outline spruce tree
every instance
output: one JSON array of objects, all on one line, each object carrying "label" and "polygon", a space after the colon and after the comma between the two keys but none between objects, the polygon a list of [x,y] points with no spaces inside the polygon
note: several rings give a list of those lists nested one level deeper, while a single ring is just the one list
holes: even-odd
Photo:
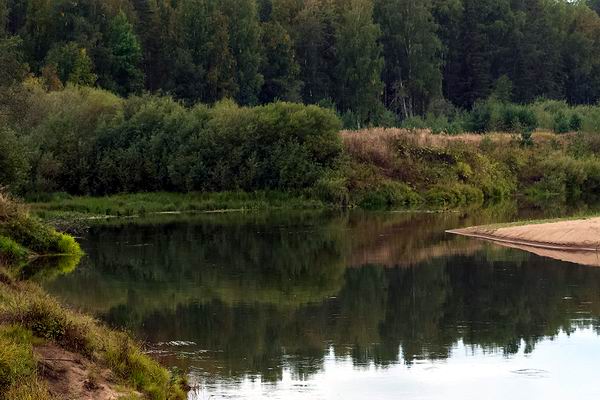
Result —
[{"label": "spruce tree", "polygon": [[336,103],[340,111],[345,112],[350,111],[356,115],[358,125],[365,123],[381,109],[381,98],[383,87],[381,76],[383,65],[383,59],[381,55],[381,47],[378,41],[381,32],[378,26],[373,22],[373,5],[372,0],[349,0],[343,8],[336,30],[337,56],[336,80],[337,92]]}]

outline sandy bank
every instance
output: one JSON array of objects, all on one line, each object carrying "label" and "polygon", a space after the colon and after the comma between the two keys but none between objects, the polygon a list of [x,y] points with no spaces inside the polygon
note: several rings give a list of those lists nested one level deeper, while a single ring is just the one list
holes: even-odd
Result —
[{"label": "sandy bank", "polygon": [[478,238],[548,249],[583,251],[596,251],[600,249],[600,218],[583,219],[547,223],[537,223],[528,225],[499,227],[489,226],[473,227],[447,231],[451,233]]},{"label": "sandy bank", "polygon": [[481,226],[447,231],[451,233],[486,240],[492,241],[504,246],[522,249],[538,255],[586,265],[600,266],[600,218],[583,219],[545,223],[535,223],[526,225],[497,227],[493,226]]}]

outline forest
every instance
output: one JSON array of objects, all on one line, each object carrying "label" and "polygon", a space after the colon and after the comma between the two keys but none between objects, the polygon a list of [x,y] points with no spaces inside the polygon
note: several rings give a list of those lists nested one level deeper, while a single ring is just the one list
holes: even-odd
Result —
[{"label": "forest", "polygon": [[[562,201],[594,197],[600,184],[600,106],[600,1],[522,0],[125,0],[0,0],[0,188],[30,200],[68,199],[75,195],[95,196],[163,192],[142,206],[120,207],[134,198],[115,200],[114,204],[77,204],[78,211],[99,213],[198,209],[205,210],[253,202],[262,208],[274,197],[278,204],[287,202],[288,196],[304,198],[311,207],[320,202],[326,205],[378,207],[420,205],[443,208],[526,194],[538,199],[558,198]],[[164,192],[214,194],[222,198],[193,197],[163,202]]]},{"label": "forest", "polygon": [[214,103],[227,97],[242,105],[259,105],[279,100],[319,105],[337,110],[348,128],[422,123],[413,119],[419,116],[442,117],[450,122],[491,96],[502,101],[527,104],[541,98],[564,101],[571,105],[594,105],[600,98],[600,1],[523,0],[1,0],[0,5],[0,83],[4,86],[31,73],[41,79],[48,90],[58,90],[68,84],[99,87],[123,96],[146,92],[169,95],[185,104]]}]

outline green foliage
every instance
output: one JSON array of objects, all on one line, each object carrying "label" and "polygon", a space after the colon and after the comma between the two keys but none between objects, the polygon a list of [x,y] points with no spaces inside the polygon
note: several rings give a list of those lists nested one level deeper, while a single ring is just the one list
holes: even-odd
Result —
[{"label": "green foliage", "polygon": [[[347,115],[345,127],[358,128],[377,125],[393,126],[399,120],[427,117],[430,104],[442,97],[466,111],[489,98],[501,103],[529,103],[540,97],[563,99],[571,105],[591,105],[600,101],[599,57],[600,16],[594,11],[595,3],[531,0],[526,4],[508,0],[348,0],[320,1],[220,0],[122,0],[110,1],[90,0],[76,4],[55,0],[2,3],[0,10],[0,87],[23,81],[28,71],[44,78],[47,89],[58,90],[57,81],[99,86],[124,96],[145,92],[169,94],[191,106],[199,102],[211,104],[230,97],[242,105],[256,105],[281,100],[315,104],[331,98],[341,115]],[[452,127],[435,129],[446,132],[458,129],[449,115],[445,115]],[[434,113],[438,126],[444,124],[440,115]]]},{"label": "green foliage", "polygon": [[229,34],[229,45],[235,64],[234,72],[236,84],[238,88],[235,98],[238,103],[244,105],[254,105],[258,103],[258,98],[264,79],[260,71],[261,61],[261,37],[256,0],[219,0],[217,3],[228,20]]},{"label": "green foliage", "polygon": [[59,78],[63,84],[69,83],[77,85],[89,86],[93,86],[97,80],[97,76],[93,72],[94,66],[85,48],[81,48],[76,42],[70,42],[63,45],[58,45],[52,48],[48,53],[45,59],[46,67],[55,70]]},{"label": "green foliage", "polygon": [[2,325],[0,328],[0,399],[9,399],[3,395],[8,391],[9,387],[19,382],[32,378],[36,373],[36,362],[33,354],[32,343],[32,332],[15,325],[9,326]]},{"label": "green foliage", "polygon": [[570,128],[570,122],[566,115],[564,113],[560,112],[556,115],[554,122],[554,128],[553,130],[557,133],[565,133],[569,132]]},{"label": "green foliage", "polygon": [[450,208],[460,206],[475,204],[482,204],[484,200],[483,192],[479,189],[467,184],[461,184],[447,185],[441,184],[433,187],[425,193],[425,201],[431,205],[440,208]]},{"label": "green foliage", "polygon": [[142,49],[133,27],[124,13],[120,12],[117,16],[112,19],[107,33],[108,61],[110,68],[110,75],[106,75],[102,76],[103,83],[104,87],[122,95],[139,92],[143,89],[144,77],[143,71],[139,68],[142,58]]},{"label": "green foliage", "polygon": [[0,87],[7,86],[21,81],[26,75],[28,68],[25,62],[22,47],[23,42],[21,38],[17,36],[9,37],[4,37],[0,34]]},{"label": "green foliage", "polygon": [[382,35],[384,66],[383,72],[384,88],[384,100],[387,107],[395,113],[407,118],[425,114],[431,101],[441,95],[442,83],[442,44],[437,34],[438,27],[433,17],[433,2],[428,0],[375,0],[375,20],[381,27]]},{"label": "green foliage", "polygon": [[347,180],[345,177],[334,174],[328,174],[316,182],[313,191],[316,198],[320,199],[325,203],[338,205],[342,206],[346,206],[350,204],[350,194],[347,185]]},{"label": "green foliage", "polygon": [[574,112],[571,116],[570,120],[569,121],[570,129],[573,131],[577,131],[581,130],[583,123],[583,119],[581,115],[580,115],[576,112]]},{"label": "green foliage", "polygon": [[538,177],[527,189],[528,194],[534,198],[577,199],[582,197],[589,198],[594,198],[600,189],[600,159],[593,156],[584,157],[579,159],[570,157],[563,155],[541,159],[535,167],[535,170],[529,172],[528,178],[534,177]]},{"label": "green foliage", "polygon": [[507,75],[503,75],[497,79],[491,96],[496,100],[502,102],[506,103],[507,102],[511,102],[513,94],[513,85],[510,79]]},{"label": "green foliage", "polygon": [[360,128],[373,117],[380,105],[380,96],[383,86],[380,78],[383,66],[383,59],[381,55],[381,48],[377,40],[380,34],[380,29],[373,21],[373,4],[371,0],[351,0],[340,16],[340,20],[336,30],[337,56],[336,76],[337,90],[336,103],[343,112],[352,112],[353,117],[356,117],[356,127]]},{"label": "green foliage", "polygon": [[537,118],[533,110],[526,106],[510,103],[500,102],[492,98],[482,102],[478,102],[471,113],[467,125],[467,129],[474,132],[500,131],[511,132],[532,132],[537,128],[538,124]]},{"label": "green foliage", "polygon": [[264,84],[261,90],[260,97],[260,102],[264,104],[278,100],[291,101],[299,102],[301,99],[300,93],[301,83],[299,79],[300,68],[295,57],[292,40],[289,34],[281,24],[272,21],[262,24],[262,41],[264,49],[264,54],[261,70],[264,77]]},{"label": "green foliage", "polygon": [[397,182],[387,181],[362,194],[358,194],[358,203],[361,207],[369,209],[376,209],[392,207],[410,207],[418,205],[423,201],[420,196],[406,184]]},{"label": "green foliage", "polygon": [[15,191],[19,190],[25,182],[28,170],[29,161],[25,145],[17,136],[14,131],[7,127],[0,127],[0,187],[8,187]]},{"label": "green foliage", "polygon": [[121,192],[173,190],[178,191],[277,190],[299,190],[311,187],[326,173],[334,168],[342,150],[338,131],[341,125],[334,112],[317,107],[288,103],[277,103],[252,108],[240,107],[231,102],[222,102],[212,107],[200,105],[189,109],[168,97],[151,96],[131,97],[124,101],[104,91],[85,88],[70,87],[60,92],[40,93],[31,99],[36,108],[47,111],[37,113],[34,125],[22,129],[33,132],[20,134],[29,140],[33,150],[31,191],[63,191],[75,194],[107,194]]},{"label": "green foliage", "polygon": [[0,236],[0,264],[14,264],[25,259],[29,254],[28,250],[10,238],[5,236]]}]

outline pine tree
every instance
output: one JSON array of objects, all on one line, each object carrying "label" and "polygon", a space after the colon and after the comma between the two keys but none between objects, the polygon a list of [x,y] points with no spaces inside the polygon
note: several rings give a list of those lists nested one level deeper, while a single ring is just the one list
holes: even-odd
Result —
[{"label": "pine tree", "polygon": [[265,78],[259,72],[262,60],[260,40],[261,34],[258,16],[258,9],[256,0],[220,0],[222,12],[228,18],[229,36],[229,46],[235,62],[235,74],[238,91],[235,97],[238,103],[245,105],[258,104],[258,97]]},{"label": "pine tree", "polygon": [[270,21],[262,24],[262,43],[264,47],[264,54],[261,72],[264,77],[264,83],[261,91],[260,98],[260,103],[268,103],[278,99],[297,102],[301,101],[300,92],[301,83],[298,78],[300,69],[296,60],[292,41],[287,31],[277,22]]},{"label": "pine tree", "polygon": [[124,95],[141,91],[144,86],[144,75],[140,67],[142,59],[142,51],[141,46],[132,26],[123,12],[120,12],[117,16],[112,19],[107,35],[107,46],[110,52],[110,60],[111,72],[110,76],[104,76],[104,84],[116,92]]},{"label": "pine tree", "polygon": [[335,88],[333,79],[336,73],[336,57],[335,10],[330,0],[308,2],[299,10],[293,21],[293,36],[295,43],[297,58],[301,70],[300,75],[303,83],[302,96],[305,103],[317,103],[323,100],[331,100],[335,95]]},{"label": "pine tree", "polygon": [[210,103],[217,101],[225,97],[234,97],[238,92],[235,73],[236,64],[230,47],[229,26],[230,21],[220,8],[219,0],[191,0],[181,4],[177,11],[177,23],[179,30],[179,47],[175,56],[175,68],[172,72],[173,78],[173,87],[176,94],[190,103],[200,101]]},{"label": "pine tree", "polygon": [[[51,49],[45,59],[45,65],[41,71],[44,77],[50,80],[50,74],[53,70],[58,78],[59,78],[63,85],[69,83],[85,86],[91,86],[95,84],[97,77],[94,73],[94,65],[85,48],[80,47],[80,45],[74,42],[70,42],[61,46],[57,45]],[[54,88],[56,85],[53,83],[50,85]]]},{"label": "pine tree", "polygon": [[8,4],[7,0],[0,0],[0,38],[5,37],[8,32],[8,21],[9,11]]},{"label": "pine tree", "polygon": [[359,124],[365,123],[379,111],[381,107],[380,99],[383,88],[381,77],[383,62],[381,55],[381,47],[378,42],[380,34],[380,29],[373,21],[373,4],[371,0],[350,0],[342,12],[336,31],[337,55],[338,60],[336,80],[337,86],[337,106],[343,112],[352,111],[356,116]]}]

